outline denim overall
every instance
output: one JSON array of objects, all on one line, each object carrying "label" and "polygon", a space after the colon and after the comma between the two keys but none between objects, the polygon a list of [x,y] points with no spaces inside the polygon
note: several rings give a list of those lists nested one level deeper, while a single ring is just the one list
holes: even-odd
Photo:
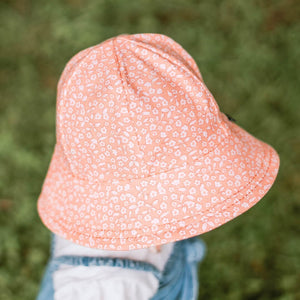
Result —
[{"label": "denim overall", "polygon": [[52,278],[53,272],[59,268],[60,264],[80,265],[89,266],[113,266],[125,268],[142,270],[152,272],[159,281],[159,287],[157,293],[149,300],[197,300],[199,287],[198,272],[198,266],[205,256],[206,249],[206,245],[203,240],[198,237],[194,237],[175,242],[172,251],[162,272],[150,263],[131,259],[108,257],[71,256],[73,255],[54,257],[55,236],[52,232],[51,237],[51,251],[49,260],[45,270],[38,295],[36,300],[54,300],[54,290]]}]

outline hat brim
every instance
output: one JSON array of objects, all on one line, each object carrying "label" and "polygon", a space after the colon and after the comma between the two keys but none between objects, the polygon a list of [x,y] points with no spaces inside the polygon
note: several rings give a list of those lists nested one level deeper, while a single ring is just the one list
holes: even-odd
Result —
[{"label": "hat brim", "polygon": [[114,180],[100,184],[90,183],[74,177],[70,169],[60,145],[56,144],[53,154],[37,205],[38,211],[42,221],[51,231],[65,238],[83,246],[111,250],[134,250],[184,239],[204,233],[214,229],[239,216],[257,203],[266,194],[273,184],[277,175],[280,162],[279,155],[271,146],[256,138],[236,124],[228,120],[227,124],[230,128],[230,134],[211,152],[200,155],[192,162],[185,162],[182,167],[148,177],[125,181]]}]

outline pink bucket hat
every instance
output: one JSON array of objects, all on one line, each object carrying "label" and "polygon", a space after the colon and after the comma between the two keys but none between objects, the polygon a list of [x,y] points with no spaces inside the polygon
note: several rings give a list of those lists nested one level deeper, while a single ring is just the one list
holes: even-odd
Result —
[{"label": "pink bucket hat", "polygon": [[251,135],[221,112],[217,103],[205,84],[194,60],[178,43],[165,35],[153,33],[135,34],[122,34],[79,52],[67,64],[60,78],[57,91],[56,142],[53,154],[37,205],[39,215],[44,224],[54,233],[83,246],[111,250],[133,250],[185,239],[214,229],[240,215],[256,204],[268,192],[275,180],[279,167],[279,156],[271,146]]}]

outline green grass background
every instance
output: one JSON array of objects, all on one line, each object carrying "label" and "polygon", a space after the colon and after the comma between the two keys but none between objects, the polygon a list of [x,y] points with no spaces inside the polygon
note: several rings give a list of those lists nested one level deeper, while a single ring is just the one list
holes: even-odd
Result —
[{"label": "green grass background", "polygon": [[268,0],[254,1],[246,0],[208,1],[176,0],[114,0],[46,0],[2,0],[0,4],[0,80],[1,90],[0,115],[0,300],[35,299],[49,254],[50,234],[38,217],[36,203],[48,167],[55,143],[55,106],[57,81],[67,61],[79,51],[121,33],[153,32],[166,34],[178,42],[194,57],[208,87],[215,97],[221,109],[235,118],[240,126],[273,146],[279,153],[281,160],[280,170],[274,186],[261,202],[241,216],[202,236],[207,244],[207,255],[199,270],[200,286],[199,299],[228,300],[246,299],[251,300],[274,299],[287,300],[300,299],[300,258],[299,221],[300,176],[299,172],[300,132],[300,62],[300,8],[298,0]]}]

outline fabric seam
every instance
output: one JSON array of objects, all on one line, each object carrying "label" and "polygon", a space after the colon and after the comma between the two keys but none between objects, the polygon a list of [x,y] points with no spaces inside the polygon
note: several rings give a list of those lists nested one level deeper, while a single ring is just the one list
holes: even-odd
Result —
[{"label": "fabric seam", "polygon": [[[136,236],[120,238],[116,237],[111,238],[105,237],[94,237],[92,234],[79,232],[75,230],[71,230],[71,232],[72,232],[88,236],[89,237],[93,236],[93,239],[99,240],[107,239],[112,240],[110,239],[126,240],[130,239],[135,240],[137,240],[141,237],[136,237]],[[269,163],[266,168],[264,175],[261,178],[248,193],[237,199],[238,200],[240,200],[247,197],[249,193],[250,193],[259,185],[261,181],[263,181],[267,174],[271,166],[271,159],[272,157],[271,152],[271,148],[269,151]],[[195,218],[201,214],[195,214],[197,215],[187,217],[179,221],[187,221],[191,220],[191,222],[182,227],[177,228],[177,230],[182,230],[189,225],[190,225],[190,223],[195,221]],[[244,188],[240,190],[233,195],[231,195],[231,197],[243,191],[252,183],[257,176],[258,176],[259,172],[257,172],[251,179],[244,187]],[[174,222],[172,223],[166,223],[162,225],[158,225],[159,228],[165,228],[167,224],[168,225],[174,225],[179,223]],[[220,203],[218,203],[211,208],[204,211],[203,213],[207,212],[218,205],[220,205]],[[237,204],[233,203],[230,205],[225,207],[227,209]],[[139,235],[150,237],[156,236],[154,235],[144,235],[143,233]],[[111,231],[113,230],[98,230],[101,232],[106,232]],[[118,230],[118,232],[131,231],[129,230]],[[63,225],[59,224],[59,225],[62,229],[66,229]],[[230,198],[230,197],[229,197],[222,201],[224,202]],[[162,234],[169,231],[169,230],[162,232]],[[138,229],[139,232],[142,232],[142,230]],[[262,163],[263,165],[263,161],[262,159]]]}]

